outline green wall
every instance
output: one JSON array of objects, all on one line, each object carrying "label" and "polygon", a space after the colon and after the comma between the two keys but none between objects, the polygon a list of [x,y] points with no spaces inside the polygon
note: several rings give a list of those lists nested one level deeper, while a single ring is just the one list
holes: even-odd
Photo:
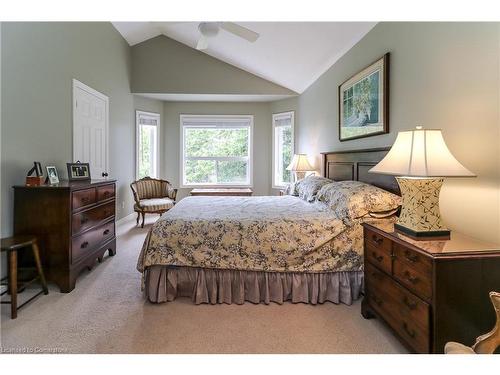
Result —
[{"label": "green wall", "polygon": [[139,93],[205,94],[290,95],[296,95],[295,92],[261,78],[187,46],[165,36],[159,36],[132,47],[132,64],[133,68],[132,83],[132,92]]},{"label": "green wall", "polygon": [[26,173],[35,159],[44,165],[56,165],[61,178],[66,178],[66,162],[72,161],[72,79],[76,78],[108,96],[110,100],[110,129],[109,155],[110,176],[118,180],[117,212],[119,219],[132,211],[133,201],[128,185],[135,177],[135,126],[134,103],[144,109],[146,103],[160,111],[163,103],[141,98],[135,100],[130,91],[131,64],[130,47],[110,23],[2,23],[1,43],[2,61],[1,71],[2,79],[2,98],[1,163],[2,237],[12,233],[13,199],[12,184],[23,184]]},{"label": "green wall", "polygon": [[[296,140],[297,150],[315,157],[318,170],[320,165],[320,152],[368,148],[392,145],[398,131],[411,129],[418,125],[442,129],[446,142],[456,158],[479,177],[472,179],[447,179],[442,191],[440,203],[444,220],[451,228],[488,241],[500,242],[500,125],[499,121],[500,23],[406,23],[378,23],[367,35],[296,99],[289,99],[272,104],[273,108],[290,107],[296,110]],[[338,85],[387,52],[391,52],[390,83],[390,134],[350,141],[340,142],[338,138]]]}]

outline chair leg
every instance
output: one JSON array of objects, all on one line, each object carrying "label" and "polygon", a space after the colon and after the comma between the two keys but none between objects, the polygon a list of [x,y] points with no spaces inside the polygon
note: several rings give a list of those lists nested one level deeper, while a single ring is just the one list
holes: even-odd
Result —
[{"label": "chair leg", "polygon": [[144,228],[145,216],[145,212],[142,212],[142,221],[141,228]]},{"label": "chair leg", "polygon": [[45,295],[49,294],[48,293],[48,290],[46,280],[44,276],[43,270],[40,258],[39,249],[37,242],[32,243],[32,248],[35,261],[38,273],[42,286]]},{"label": "chair leg", "polygon": [[140,212],[137,212],[136,226],[137,224],[138,226],[140,217]]},{"label": "chair leg", "polygon": [[11,295],[11,319],[17,319],[17,251],[12,249],[9,253],[9,287]]}]

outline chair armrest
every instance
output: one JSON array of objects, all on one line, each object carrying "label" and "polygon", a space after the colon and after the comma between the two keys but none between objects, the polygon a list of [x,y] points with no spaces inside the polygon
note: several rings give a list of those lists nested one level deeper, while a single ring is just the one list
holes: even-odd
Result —
[{"label": "chair armrest", "polygon": [[133,193],[134,200],[137,205],[138,205],[139,207],[140,203],[137,191],[134,185],[134,183],[131,183],[130,186]]},{"label": "chair armrest", "polygon": [[173,200],[175,203],[178,189],[174,188],[172,192],[171,196],[168,197]]}]

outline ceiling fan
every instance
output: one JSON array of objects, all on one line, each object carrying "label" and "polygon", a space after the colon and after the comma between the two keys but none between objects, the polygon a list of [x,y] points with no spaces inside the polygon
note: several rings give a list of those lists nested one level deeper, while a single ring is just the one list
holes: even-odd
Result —
[{"label": "ceiling fan", "polygon": [[249,29],[235,23],[231,22],[202,22],[198,25],[198,29],[200,33],[200,37],[196,46],[196,50],[204,50],[208,48],[208,42],[209,38],[216,37],[221,29],[246,40],[253,43],[259,38],[259,34]]}]

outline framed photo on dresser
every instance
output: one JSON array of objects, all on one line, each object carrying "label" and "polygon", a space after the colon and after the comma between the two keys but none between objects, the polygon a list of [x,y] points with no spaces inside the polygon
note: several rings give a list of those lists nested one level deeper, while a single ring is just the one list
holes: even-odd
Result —
[{"label": "framed photo on dresser", "polygon": [[389,132],[389,53],[386,54],[350,78],[339,86],[338,100],[339,116],[339,137],[340,141],[344,141],[387,133]]},{"label": "framed photo on dresser", "polygon": [[74,163],[67,163],[68,179],[70,181],[84,181],[91,180],[89,163],[83,163],[78,162]]}]

